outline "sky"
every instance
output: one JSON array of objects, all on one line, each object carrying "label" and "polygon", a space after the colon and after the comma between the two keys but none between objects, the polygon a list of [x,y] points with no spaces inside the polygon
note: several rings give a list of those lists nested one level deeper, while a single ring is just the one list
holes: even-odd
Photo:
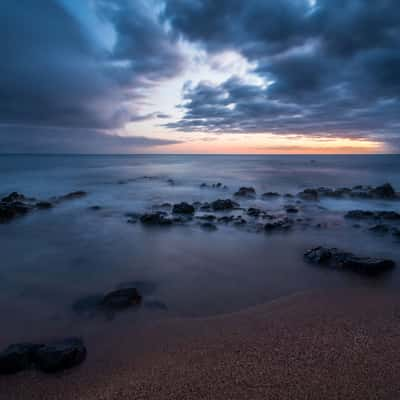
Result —
[{"label": "sky", "polygon": [[1,0],[0,8],[0,153],[221,153],[246,154],[400,153],[400,4],[397,0],[82,0]]}]

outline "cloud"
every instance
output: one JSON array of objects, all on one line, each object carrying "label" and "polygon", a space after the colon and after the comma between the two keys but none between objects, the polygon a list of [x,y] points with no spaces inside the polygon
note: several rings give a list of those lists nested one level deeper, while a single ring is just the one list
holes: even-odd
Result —
[{"label": "cloud", "polygon": [[110,134],[105,131],[96,129],[47,127],[37,127],[18,125],[0,125],[0,137],[1,149],[3,153],[62,153],[99,154],[120,153],[124,154],[141,150],[156,146],[165,146],[179,143],[181,141],[139,136],[123,136]]},{"label": "cloud", "polygon": [[162,17],[170,23],[176,35],[196,42],[213,54],[229,49],[238,52],[257,66],[253,72],[269,85],[250,85],[234,76],[217,86],[202,81],[196,87],[186,86],[183,107],[186,113],[179,121],[166,125],[171,128],[186,131],[208,131],[232,133],[239,132],[269,132],[279,134],[301,133],[305,135],[377,138],[382,139],[399,135],[400,117],[400,12],[397,0],[317,0],[313,6],[308,0],[258,1],[223,0],[216,2],[211,0],[189,1],[169,0]]},{"label": "cloud", "polygon": [[[112,131],[122,127],[128,122],[141,118],[140,108],[150,88],[180,72],[183,66],[183,57],[173,40],[151,12],[149,1],[126,1],[96,0],[92,2],[91,12],[95,13],[98,19],[111,28],[114,42],[110,48],[99,44],[90,31],[94,27],[86,26],[58,0],[41,0],[40,5],[28,0],[17,1],[5,0],[0,3],[0,38],[1,43],[0,84],[0,123],[36,127],[52,127]],[[40,141],[40,131],[36,130],[38,136],[31,139]]]}]

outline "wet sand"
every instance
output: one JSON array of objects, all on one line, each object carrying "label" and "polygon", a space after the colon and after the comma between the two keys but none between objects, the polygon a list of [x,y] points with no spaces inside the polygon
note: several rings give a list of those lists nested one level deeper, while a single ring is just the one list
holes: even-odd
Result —
[{"label": "wet sand", "polygon": [[88,344],[88,359],[79,367],[61,374],[48,376],[33,370],[15,376],[0,377],[0,398],[5,400],[22,399],[116,399],[369,399],[400,399],[400,381],[397,374],[400,369],[400,299],[397,294],[383,291],[346,289],[298,294],[239,312],[210,318],[164,320],[129,326],[117,319],[107,329],[85,338]]}]

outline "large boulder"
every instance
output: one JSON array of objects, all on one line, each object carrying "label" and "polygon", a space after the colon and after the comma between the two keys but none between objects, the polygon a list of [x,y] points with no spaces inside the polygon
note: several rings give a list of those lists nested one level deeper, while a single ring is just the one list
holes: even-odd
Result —
[{"label": "large boulder", "polygon": [[87,351],[82,339],[73,337],[64,340],[51,343],[41,346],[35,351],[33,359],[36,366],[41,370],[45,372],[52,373],[71,368],[78,365],[85,360]]},{"label": "large boulder", "polygon": [[345,252],[337,249],[338,248],[327,248],[320,246],[306,251],[304,255],[305,260],[310,263],[327,266],[333,268],[339,268],[353,270],[366,275],[376,275],[394,267],[395,263],[393,260],[373,257],[363,257],[357,256],[349,252]]},{"label": "large boulder", "polygon": [[394,189],[390,183],[386,183],[384,184],[376,187],[370,190],[369,193],[374,197],[380,198],[383,199],[393,199],[397,197],[396,193]]},{"label": "large boulder", "polygon": [[1,199],[1,202],[8,203],[17,202],[21,202],[26,200],[26,198],[24,195],[17,192],[13,192],[6,196]]},{"label": "large boulder", "polygon": [[315,201],[319,199],[319,192],[315,189],[311,189],[309,188],[304,190],[298,194],[299,197],[305,200],[308,200]]},{"label": "large boulder", "polygon": [[192,214],[195,212],[195,208],[191,205],[185,202],[180,202],[182,203],[174,204],[173,209],[173,213],[178,214]]}]

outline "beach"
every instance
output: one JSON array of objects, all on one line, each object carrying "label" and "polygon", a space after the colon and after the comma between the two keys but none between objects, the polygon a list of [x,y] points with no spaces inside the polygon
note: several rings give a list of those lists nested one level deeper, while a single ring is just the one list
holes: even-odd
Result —
[{"label": "beach", "polygon": [[0,378],[0,399],[98,399],[302,399],[397,399],[400,392],[398,377],[400,358],[397,351],[400,341],[399,329],[400,302],[396,293],[346,290],[333,290],[326,292],[303,293],[290,296],[239,312],[209,318],[177,319],[149,323],[139,327],[113,326],[113,330],[101,332],[90,347],[88,359],[80,367],[56,376],[49,376],[32,371],[22,373],[17,376]]}]

